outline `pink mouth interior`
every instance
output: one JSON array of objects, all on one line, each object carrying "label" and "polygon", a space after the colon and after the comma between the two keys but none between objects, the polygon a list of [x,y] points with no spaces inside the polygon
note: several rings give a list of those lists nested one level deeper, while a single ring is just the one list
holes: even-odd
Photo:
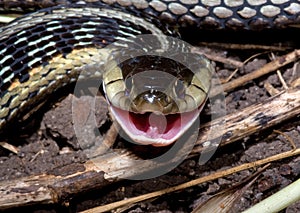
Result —
[{"label": "pink mouth interior", "polygon": [[180,123],[180,116],[179,114],[163,115],[156,115],[153,113],[148,112],[143,114],[139,114],[130,112],[129,117],[131,121],[135,126],[137,129],[146,133],[151,131],[151,129],[157,129],[157,133],[160,134],[166,134],[177,124],[178,126],[178,120]]},{"label": "pink mouth interior", "polygon": [[188,112],[173,114],[166,115],[148,112],[142,114],[130,112],[111,106],[113,114],[118,122],[126,133],[135,141],[142,144],[151,144],[155,146],[165,146],[170,144],[176,141],[192,124],[198,116],[201,110],[198,109]]}]

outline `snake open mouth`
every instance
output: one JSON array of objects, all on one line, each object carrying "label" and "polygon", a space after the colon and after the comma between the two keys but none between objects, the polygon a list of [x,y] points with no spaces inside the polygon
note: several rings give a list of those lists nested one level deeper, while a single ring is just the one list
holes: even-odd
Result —
[{"label": "snake open mouth", "polygon": [[143,145],[162,146],[166,146],[171,144],[177,140],[194,122],[199,115],[201,109],[196,109],[192,111],[188,112],[172,114],[164,115],[160,113],[155,112],[137,113],[131,112],[112,106],[111,107],[112,113],[117,121],[122,127],[122,128],[131,139]]},{"label": "snake open mouth", "polygon": [[195,67],[191,66],[195,71],[181,63],[171,58],[158,55],[150,55],[145,53],[145,55],[135,57],[131,55],[131,59],[118,64],[112,60],[112,65],[108,66],[106,70],[103,74],[103,90],[111,109],[112,114],[116,121],[133,142],[144,145],[161,146],[166,146],[171,144],[178,140],[195,122],[198,117],[207,98],[211,82],[211,70],[213,70],[210,63],[206,61],[200,60],[199,56],[193,55],[195,58],[188,54],[189,58],[192,58],[191,62]]}]

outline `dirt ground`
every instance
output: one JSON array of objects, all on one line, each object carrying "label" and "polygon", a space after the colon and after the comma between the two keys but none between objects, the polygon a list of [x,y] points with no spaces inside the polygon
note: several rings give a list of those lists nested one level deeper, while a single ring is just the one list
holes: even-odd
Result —
[{"label": "dirt ground", "polygon": [[[217,171],[291,150],[291,145],[285,136],[272,131],[278,130],[289,136],[299,148],[300,144],[300,121],[298,116],[293,119],[280,123],[276,126],[226,146],[220,147],[210,160],[202,166],[198,164],[199,156],[186,159],[181,164],[171,171],[159,177],[139,181],[125,180],[104,188],[84,191],[69,199],[63,204],[37,204],[32,206],[6,210],[9,212],[25,211],[30,212],[77,212],[132,197],[167,188],[210,174]],[[17,155],[0,146],[0,181],[11,180],[37,174],[63,174],[65,168],[69,169],[68,173],[79,170],[81,166],[87,159],[77,141],[72,125],[71,104],[72,96],[67,94],[72,91],[72,87],[57,92],[54,97],[49,99],[46,106],[24,123],[16,124],[2,140],[14,146],[19,150]],[[124,208],[120,211],[133,213],[142,212],[159,212],[163,213],[176,212],[190,212],[196,206],[218,192],[240,182],[255,172],[255,169],[250,169],[182,190]],[[204,50],[216,55],[242,62],[254,54],[262,53],[249,60],[232,78],[237,78],[258,69],[271,60],[271,55],[280,56],[297,49],[299,44],[295,43],[300,36],[300,32],[295,29],[292,34],[289,30],[286,35],[294,35],[293,38],[282,37],[271,38],[276,40],[271,42],[269,37],[275,34],[250,34],[246,41],[241,35],[224,34],[223,40],[219,38],[219,42],[251,44],[258,41],[264,45],[290,47],[285,51],[275,51],[263,50],[258,48],[252,49],[231,48],[218,46],[214,47],[200,47]],[[300,155],[272,163],[245,192],[232,209],[232,212],[240,212],[244,210],[286,186],[300,177]],[[266,82],[270,83],[273,87],[280,91],[285,90],[276,72],[272,72],[226,94],[226,106],[227,114],[234,113],[248,106],[267,100],[271,96],[264,87]],[[101,108],[98,114],[98,122],[100,131],[103,135],[99,135],[99,139],[105,135],[111,124],[107,115],[108,112],[103,98],[99,98]],[[299,62],[294,62],[280,69],[284,80],[289,85],[291,81],[300,76],[300,69]],[[235,70],[235,66],[216,62],[216,69],[219,77],[224,80]],[[196,44],[201,41],[212,42],[217,35],[210,36],[210,40],[204,39],[204,35],[200,34],[192,38],[186,36],[189,42]],[[300,201],[281,211],[291,213],[300,211]],[[130,149],[130,145],[124,144],[118,137],[114,146],[123,149]],[[139,147],[146,154],[156,149],[147,147]],[[203,116],[209,112],[209,103],[203,111]],[[68,96],[58,100],[57,96]],[[266,36],[263,41],[261,36]]]}]

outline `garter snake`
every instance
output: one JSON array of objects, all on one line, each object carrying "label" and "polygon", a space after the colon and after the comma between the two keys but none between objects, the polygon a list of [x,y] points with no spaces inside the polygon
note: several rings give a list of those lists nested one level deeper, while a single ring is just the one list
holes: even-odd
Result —
[{"label": "garter snake", "polygon": [[[5,26],[0,31],[0,129],[4,128],[8,123],[17,118],[58,88],[76,80],[83,69],[104,59],[111,53],[101,53],[101,48],[118,40],[145,34],[152,34],[161,36],[165,34],[174,35],[169,29],[170,26],[193,26],[199,28],[234,28],[253,29],[273,27],[284,27],[288,24],[299,22],[300,3],[296,1],[279,0],[267,1],[220,0],[212,1],[201,0],[163,1],[135,1],[125,0],[121,1],[108,0],[104,3],[92,0],[82,1],[77,4],[71,0],[61,1],[66,5],[61,5],[56,1],[10,1],[0,0],[1,9],[19,10],[25,5],[24,10],[28,10],[51,6],[21,17]],[[196,76],[185,78],[183,86],[174,81],[172,89],[176,91],[182,87],[185,92],[181,99],[188,104],[193,102],[195,106],[183,110],[179,107],[175,108],[169,99],[171,95],[160,94],[156,88],[161,86],[157,81],[144,93],[136,99],[136,105],[129,109],[135,113],[141,111],[140,117],[146,113],[159,111],[164,115],[195,111],[188,119],[193,120],[200,112],[207,95],[210,85],[212,66],[206,58],[200,57],[199,62],[201,66],[199,73],[200,79]],[[126,75],[120,71],[117,75],[104,73],[105,93],[115,109],[115,117],[122,113],[117,111],[127,109],[129,104],[119,104],[120,97],[116,95],[121,92],[126,93]],[[150,139],[139,141],[156,145],[167,145],[175,141],[182,133],[175,134],[157,142],[150,137],[157,134],[155,130],[151,130],[147,129],[143,130]],[[139,81],[150,80],[151,76],[142,77]],[[126,123],[121,118],[120,125],[126,129]],[[127,133],[134,138],[136,134],[127,129]],[[192,94],[185,95],[187,88],[193,90]],[[102,73],[94,70],[92,74],[102,76]],[[135,87],[138,80],[131,80]],[[187,97],[194,100],[188,102]],[[160,79],[165,79],[162,74]]]}]

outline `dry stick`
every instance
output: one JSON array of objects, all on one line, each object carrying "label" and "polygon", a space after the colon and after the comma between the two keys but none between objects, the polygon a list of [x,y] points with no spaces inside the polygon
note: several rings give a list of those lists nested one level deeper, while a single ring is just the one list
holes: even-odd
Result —
[{"label": "dry stick", "polygon": [[291,137],[285,133],[278,130],[274,130],[272,131],[281,135],[286,138],[291,145],[294,150],[297,148],[297,147],[295,143]]},{"label": "dry stick", "polygon": [[[118,176],[111,175],[115,172],[120,173],[125,168],[111,168],[106,166],[102,169],[97,167],[92,166],[89,162],[84,165],[85,169],[84,171],[64,176],[44,175],[40,175],[22,178],[11,181],[6,181],[0,182],[0,209],[39,203],[55,203],[64,201],[70,196],[86,190],[102,187],[110,184],[103,179],[103,171],[106,175],[110,173],[110,177],[118,178]],[[253,112],[263,110],[265,111],[257,114],[253,113],[252,116],[246,116],[248,108],[239,113],[244,116],[241,117],[236,114],[227,116],[221,121],[215,121],[205,126],[202,130],[203,137],[198,140],[197,144],[200,145],[207,140],[208,131],[206,131],[209,126],[219,125],[225,120],[227,123],[224,129],[227,132],[219,131],[222,133],[218,137],[225,133],[225,139],[222,144],[234,142],[239,139],[250,135],[258,130],[262,130],[299,114],[300,112],[300,104],[294,98],[292,102],[296,105],[289,104],[289,100],[285,98],[295,95],[300,101],[300,96],[299,91],[292,90],[273,98],[264,105],[257,105],[251,108]],[[138,202],[142,200],[151,198],[174,191],[182,189],[224,176],[232,173],[287,157],[300,154],[300,149],[284,153],[252,163],[245,164],[228,170],[215,173],[213,176],[208,176],[161,191],[148,194],[133,198],[129,201]],[[225,84],[221,90],[229,91],[252,80],[277,69],[299,58],[300,50],[295,51],[267,64],[257,71]],[[285,105],[285,109],[273,116],[267,111],[268,107],[274,106],[277,102]],[[110,158],[109,154],[101,157],[104,165],[105,159]],[[194,155],[200,150],[196,146],[193,150]],[[126,170],[131,169],[135,170],[140,168],[125,167]],[[129,204],[128,199],[125,203],[119,202],[120,205]],[[116,208],[115,204],[109,204],[112,208]],[[130,156],[130,153],[124,153],[123,156]],[[118,162],[117,158],[110,162]],[[99,212],[99,208],[98,211],[86,211],[89,212]],[[216,95],[220,90],[215,90]],[[117,171],[111,172],[112,169]],[[255,123],[255,125],[247,125]],[[135,175],[137,172],[133,172]],[[105,211],[110,209],[104,209]]]},{"label": "dry stick", "polygon": [[[38,175],[0,182],[0,209],[3,209],[40,203],[41,204],[61,203],[66,201],[71,197],[81,192],[102,188],[108,185],[115,183],[120,180],[120,176],[125,177],[130,177],[138,174],[142,174],[155,166],[146,161],[136,163],[130,152],[123,150],[123,153],[116,156],[109,152],[82,165],[77,165],[80,172],[58,176],[45,174]],[[201,133],[196,146],[192,149],[192,154],[196,154],[203,149],[202,146],[203,143],[223,136],[221,144],[231,143],[240,139],[248,136],[256,132],[270,127],[300,114],[300,90],[292,89],[269,99],[262,104],[258,104],[251,106],[231,115],[224,116],[224,119],[217,119],[205,125],[200,129]],[[212,135],[209,130],[212,126],[214,128],[225,127],[218,134]],[[296,60],[297,51],[292,54],[288,55],[289,61]],[[276,105],[278,109],[274,110]],[[224,127],[224,120],[226,123]]]},{"label": "dry stick", "polygon": [[277,71],[277,75],[284,89],[288,89],[287,83],[285,81],[280,71],[278,69]]},{"label": "dry stick", "polygon": [[236,79],[222,85],[222,86],[213,89],[212,94],[213,96],[218,94],[223,91],[227,92],[233,90],[233,89],[243,85],[250,81],[254,79],[256,79],[262,76],[278,69],[292,62],[297,60],[300,56],[300,50],[294,50],[294,51],[283,56],[279,57],[275,60],[268,63],[261,68],[257,70],[246,75],[239,77],[241,78]]},{"label": "dry stick", "polygon": [[201,43],[197,43],[201,46],[209,47],[222,48],[228,50],[228,49],[243,50],[249,50],[253,49],[256,50],[261,49],[259,50],[276,51],[286,51],[287,49],[291,49],[291,47],[270,46],[264,45],[245,44],[231,44],[225,43],[207,42],[199,42]]},{"label": "dry stick", "polygon": [[[238,71],[240,69],[236,68],[230,75],[231,76],[229,76],[223,81],[222,82],[222,83],[226,83],[229,82]],[[263,54],[268,53],[266,52],[261,52],[263,53],[259,53],[255,54],[248,58],[244,61],[243,60],[243,65],[244,65],[251,60],[256,57]]]},{"label": "dry stick", "polygon": [[3,147],[3,148],[8,150],[16,154],[18,154],[19,150],[18,148],[6,142],[0,142],[0,146]]},{"label": "dry stick", "polygon": [[[235,113],[230,114],[221,118],[216,119],[207,124],[204,124],[200,129],[198,140],[193,150],[193,154],[196,150],[201,151],[203,150],[202,146],[204,142],[214,141],[219,138],[222,138],[221,145],[228,144],[244,138],[255,133],[258,133],[263,130],[271,127],[282,122],[283,120],[287,120],[297,116],[300,114],[300,89],[295,88],[286,91],[270,98],[262,103],[255,104],[239,111]],[[209,131],[216,130],[212,132]]]},{"label": "dry stick", "polygon": [[115,126],[117,125],[113,123],[110,127],[105,136],[101,144],[93,153],[93,154],[98,156],[99,155],[104,154],[109,148],[113,146],[114,142],[115,142],[119,132],[119,129]]},{"label": "dry stick", "polygon": [[193,53],[197,53],[198,54],[204,55],[209,59],[212,61],[220,62],[224,64],[228,64],[233,66],[239,68],[243,67],[244,63],[233,59],[220,56],[215,54],[211,54],[207,53],[199,48],[200,47],[193,47],[192,50]]},{"label": "dry stick", "polygon": [[10,22],[14,20],[15,18],[15,17],[4,15],[0,15],[0,23],[4,23],[2,24],[6,23],[5,24]]},{"label": "dry stick", "polygon": [[247,163],[228,169],[221,171],[216,172],[210,175],[205,176],[179,185],[162,190],[150,193],[120,201],[97,207],[84,211],[79,213],[93,213],[104,212],[112,210],[121,207],[125,205],[129,205],[146,200],[167,194],[173,192],[191,187],[202,183],[214,180],[218,178],[226,176],[244,170],[261,166],[265,164],[290,157],[295,156],[300,154],[300,149],[296,149],[275,155],[264,159],[255,161],[256,162]]},{"label": "dry stick", "polygon": [[[129,151],[123,150],[123,153],[116,155],[109,152],[82,165],[78,165],[80,172],[76,172],[71,174],[57,176],[44,174],[0,182],[0,209],[3,209],[40,203],[41,204],[61,203],[66,201],[71,197],[81,192],[104,187],[120,181],[120,177],[129,177],[139,174],[143,174],[150,169],[156,166],[154,162],[140,161],[136,162]],[[273,126],[290,118],[300,114],[300,90],[295,89],[291,89],[268,100],[263,103],[248,107],[239,112],[223,117],[227,122],[223,131],[215,135],[210,135],[209,126],[218,127],[220,120],[216,120],[204,126],[200,129],[201,133],[196,145],[192,151],[192,155],[196,155],[202,148],[202,144],[207,141],[207,138],[217,138],[224,135],[222,144],[231,143],[241,138],[246,137],[258,131]],[[171,162],[163,162],[165,166]],[[279,109],[273,110],[277,105]]]},{"label": "dry stick", "polygon": [[[73,174],[64,176],[40,175],[18,179],[6,182],[6,181],[0,183],[0,209],[26,205],[37,203],[52,203],[63,202],[73,195],[83,191],[103,187],[117,181],[120,174],[124,173],[128,176],[149,170],[149,165],[135,165],[128,167],[132,158],[129,152],[125,152],[121,155],[116,157],[111,157],[110,153],[105,154],[98,159],[98,166],[101,165],[103,167],[97,167],[90,162],[83,165],[82,172],[78,172]],[[265,102],[265,104],[260,104],[249,107],[233,115],[228,115],[224,117],[226,124],[225,128],[226,132],[220,131],[220,134],[214,137],[224,136],[222,143],[229,143],[250,135],[257,131],[274,125],[299,114],[300,108],[300,92],[296,90],[290,90]],[[202,148],[201,144],[208,140],[209,128],[218,126],[224,119],[216,120],[202,127],[200,137],[192,153],[197,154]],[[279,103],[281,103],[280,108],[280,113],[275,110],[271,114],[270,110]],[[109,182],[105,181],[103,174],[107,177],[116,178],[115,181]],[[249,120],[249,113],[251,111],[253,116]],[[254,121],[256,128],[252,125]],[[262,112],[257,114],[254,112]],[[77,187],[69,187],[73,185]],[[271,116],[266,116],[270,113]],[[269,125],[263,125],[267,123]]]},{"label": "dry stick", "polygon": [[268,82],[265,82],[264,85],[264,87],[268,93],[272,96],[274,96],[280,93],[281,92]]}]

